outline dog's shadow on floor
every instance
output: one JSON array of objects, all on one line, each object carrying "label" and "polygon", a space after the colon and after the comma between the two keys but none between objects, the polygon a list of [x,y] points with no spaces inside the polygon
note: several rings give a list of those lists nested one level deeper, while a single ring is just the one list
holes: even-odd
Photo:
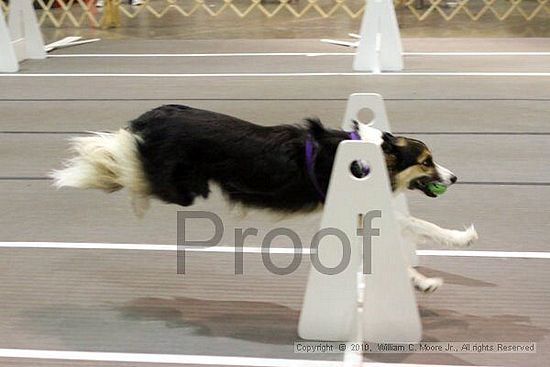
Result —
[{"label": "dog's shadow on floor", "polygon": [[285,306],[267,302],[253,301],[235,301],[205,300],[182,297],[176,298],[139,298],[127,303],[118,309],[123,318],[131,320],[148,321],[164,321],[167,327],[177,327],[188,328],[194,335],[217,337],[225,337],[269,344],[291,345],[298,339],[297,332],[297,326],[299,318],[299,311]]},{"label": "dog's shadow on floor", "polygon": [[[217,337],[224,337],[269,344],[291,345],[298,339],[297,330],[299,318],[299,310],[268,302],[254,301],[236,301],[206,300],[182,297],[174,298],[151,298],[137,298],[117,308],[121,317],[127,320],[146,321],[160,321],[170,328],[188,328],[194,335]],[[550,331],[532,324],[529,317],[508,314],[496,315],[483,315],[484,310],[480,309],[480,315],[469,314],[447,309],[438,309],[420,305],[420,311],[424,332],[423,341],[462,341],[466,340],[487,341],[503,340],[504,336],[511,341],[541,341]],[[398,359],[407,355],[382,355],[382,360]]]},{"label": "dog's shadow on floor", "polygon": [[461,286],[472,287],[494,287],[498,286],[495,283],[487,282],[477,279],[463,276],[458,274],[445,272],[431,268],[421,266],[416,269],[427,277],[439,277],[443,279],[444,283],[457,285]]}]

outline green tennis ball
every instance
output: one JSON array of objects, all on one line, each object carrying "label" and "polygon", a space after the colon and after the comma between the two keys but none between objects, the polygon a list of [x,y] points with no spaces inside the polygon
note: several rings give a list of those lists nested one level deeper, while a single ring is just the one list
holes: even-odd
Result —
[{"label": "green tennis ball", "polygon": [[432,182],[427,185],[427,189],[432,193],[438,196],[443,194],[446,192],[447,186],[444,185],[440,183]]}]

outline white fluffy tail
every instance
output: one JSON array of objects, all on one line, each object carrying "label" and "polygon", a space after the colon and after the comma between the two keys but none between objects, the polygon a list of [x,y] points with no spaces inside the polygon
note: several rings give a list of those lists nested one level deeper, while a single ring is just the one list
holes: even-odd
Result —
[{"label": "white fluffy tail", "polygon": [[95,133],[91,136],[73,138],[71,148],[77,155],[66,161],[64,169],[56,170],[51,173],[55,186],[59,188],[67,186],[86,189],[91,188],[100,189],[110,193],[125,187],[129,190],[135,214],[141,217],[149,205],[150,188],[142,168],[142,164],[140,160],[137,145],[139,137],[135,136],[125,129],[112,133]]}]

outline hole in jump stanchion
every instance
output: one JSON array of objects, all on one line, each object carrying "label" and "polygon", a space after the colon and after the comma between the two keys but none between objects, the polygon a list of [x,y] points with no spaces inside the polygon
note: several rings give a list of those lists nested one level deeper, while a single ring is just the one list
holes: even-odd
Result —
[{"label": "hole in jump stanchion", "polygon": [[353,177],[360,179],[364,179],[368,177],[370,174],[370,167],[367,161],[358,159],[360,160],[355,160],[351,163],[349,168],[351,173]]},{"label": "hole in jump stanchion", "polygon": [[362,123],[366,125],[370,125],[374,122],[375,116],[376,118],[374,111],[369,108],[363,108],[358,111],[358,112],[356,116],[357,120]]}]

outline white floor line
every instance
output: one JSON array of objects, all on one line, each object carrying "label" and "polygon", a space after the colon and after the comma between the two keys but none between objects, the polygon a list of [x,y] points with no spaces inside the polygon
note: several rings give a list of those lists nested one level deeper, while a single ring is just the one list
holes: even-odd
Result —
[{"label": "white floor line", "polygon": [[[0,248],[20,248],[43,249],[81,249],[114,250],[149,251],[177,251],[177,245],[145,244],[89,243],[53,242],[0,242]],[[541,252],[529,251],[525,252],[505,251],[463,250],[417,250],[419,256],[469,257],[498,258],[548,259],[550,259],[550,252]],[[229,253],[235,253],[235,247],[231,246],[215,246],[211,247],[186,247],[185,251],[196,252]],[[296,253],[309,254],[313,252],[308,248],[299,249],[271,247],[268,251],[273,254],[292,254]],[[268,252],[260,247],[242,247],[242,253],[257,253]]]},{"label": "white floor line", "polygon": [[156,54],[130,53],[89,54],[56,54],[48,55],[49,58],[132,58],[165,57],[169,58],[198,57],[273,57],[283,56],[305,57],[332,56],[352,56],[356,53],[348,53],[338,52],[330,53],[308,52],[274,52],[266,53],[260,52],[256,53],[252,52],[253,53],[160,53]]},{"label": "white floor line", "polygon": [[165,77],[169,78],[182,77],[196,77],[211,78],[234,77],[314,77],[319,76],[323,77],[330,76],[361,76],[404,77],[408,76],[417,77],[422,76],[426,77],[433,76],[439,77],[443,76],[454,77],[535,77],[550,77],[550,72],[387,72],[381,73],[359,72],[307,72],[303,73],[297,72],[284,72],[282,73],[167,73],[68,73],[0,73],[0,78],[5,77],[19,77],[23,78],[40,77],[54,78],[65,77],[120,77],[135,78],[139,77],[146,78],[160,78]]},{"label": "white floor line", "polygon": [[535,259],[550,259],[550,252],[523,252],[501,251],[488,251],[480,250],[476,251],[456,250],[417,250],[417,254],[420,256],[437,256],[460,257],[477,257],[500,258],[512,258]]},{"label": "white floor line", "polygon": [[[49,242],[0,242],[0,248],[22,248],[45,249],[86,249],[109,250],[153,251],[177,251],[178,245],[144,244],[90,243]],[[257,253],[268,252],[274,254],[292,254],[296,253],[311,254],[310,248],[299,249],[289,248],[283,248],[271,247],[268,251],[264,250],[260,247],[243,247],[242,253]],[[235,253],[235,247],[231,246],[197,247],[189,246],[184,249],[191,252]]]},{"label": "white floor line", "polygon": [[406,56],[445,56],[456,57],[487,56],[546,56],[550,56],[550,52],[404,52],[403,55]]},{"label": "white floor line", "polygon": [[[243,53],[164,53],[148,54],[140,53],[120,53],[98,54],[58,54],[48,55],[49,58],[131,58],[166,57],[171,58],[194,57],[288,57],[313,57],[336,56],[354,56],[356,52],[261,52],[245,52]],[[487,56],[550,56],[550,52],[403,52],[404,56],[443,56],[456,57]]]},{"label": "white floor line", "polygon": [[[342,366],[342,362],[338,361],[295,359],[262,358],[200,355],[153,354],[145,353],[123,353],[101,352],[71,351],[43,350],[21,349],[0,349],[0,358],[47,359],[79,361],[141,363],[176,364],[211,365],[230,366],[269,367],[338,367]],[[365,362],[363,367],[457,367],[457,365],[450,366],[442,365],[436,365],[389,363]]]}]

